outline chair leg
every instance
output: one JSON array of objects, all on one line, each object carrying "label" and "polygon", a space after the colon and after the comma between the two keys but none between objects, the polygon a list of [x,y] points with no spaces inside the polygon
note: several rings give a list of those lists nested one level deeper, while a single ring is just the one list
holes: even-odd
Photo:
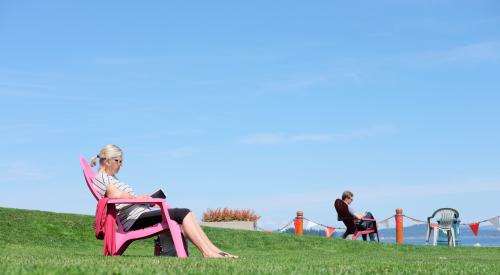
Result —
[{"label": "chair leg", "polygon": [[433,246],[436,246],[437,245],[438,229],[436,228],[432,229],[434,230],[434,233]]},{"label": "chair leg", "polygon": [[172,220],[168,220],[167,222],[169,226],[169,231],[172,237],[176,251],[177,255],[177,257],[182,258],[187,257],[187,255],[182,238],[180,227],[176,222]]},{"label": "chair leg", "polygon": [[127,240],[127,241],[121,244],[120,246],[116,245],[116,255],[119,256],[123,255],[123,254],[128,247],[133,241],[134,240]]},{"label": "chair leg", "polygon": [[426,234],[426,242],[428,245],[430,237],[430,230],[431,232],[430,227],[431,226],[428,226]]},{"label": "chair leg", "polygon": [[125,238],[117,233],[116,232],[115,239],[116,255],[119,256],[121,256],[127,248],[132,241]]},{"label": "chair leg", "polygon": [[456,244],[455,235],[454,230],[455,229],[451,228],[450,232],[451,234],[451,238],[452,244],[455,248]]}]

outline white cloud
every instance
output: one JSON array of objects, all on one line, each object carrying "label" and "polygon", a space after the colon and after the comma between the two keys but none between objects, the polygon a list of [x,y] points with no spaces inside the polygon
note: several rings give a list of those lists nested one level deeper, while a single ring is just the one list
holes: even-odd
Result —
[{"label": "white cloud", "polygon": [[288,144],[300,142],[311,142],[326,141],[331,140],[331,135],[325,134],[301,134],[295,135],[273,134],[256,134],[251,136],[250,136],[241,140],[241,143],[248,144]]},{"label": "white cloud", "polygon": [[[6,143],[12,143],[16,144],[21,143],[37,143],[43,141],[54,141],[69,135],[78,135],[83,132],[81,124],[73,124],[64,117],[57,120],[57,127],[56,127],[46,123],[22,122],[13,122],[10,120],[2,121],[0,117],[0,122],[4,122],[0,127],[0,138]],[[94,125],[84,127],[85,133],[101,133],[107,130],[106,126]],[[94,114],[91,114],[86,117],[93,122],[94,119]]]},{"label": "white cloud", "polygon": [[283,91],[298,90],[307,89],[314,86],[322,84],[328,83],[329,78],[324,75],[295,75],[287,76],[282,79],[273,79],[272,81],[264,82],[261,88],[266,91]]},{"label": "white cloud", "polygon": [[370,192],[360,195],[361,199],[374,200],[381,200],[394,198],[403,199],[416,199],[424,197],[428,198],[433,197],[439,197],[444,195],[489,192],[496,192],[500,191],[500,182],[496,182],[474,180],[460,183],[440,183],[424,184],[402,185],[401,184],[395,185],[384,185],[383,188],[370,188]]},{"label": "white cloud", "polygon": [[37,100],[41,99],[56,100],[67,100],[78,101],[86,99],[80,96],[56,93],[40,92],[23,90],[19,89],[8,89],[0,88],[0,98],[16,98]]},{"label": "white cloud", "polygon": [[363,83],[364,79],[364,73],[361,72],[359,66],[353,67],[352,59],[348,62],[342,61],[347,64],[340,66],[338,61],[332,63],[329,68],[325,68],[321,70],[298,72],[281,75],[275,75],[270,79],[262,79],[254,80],[255,83],[259,83],[255,90],[266,93],[299,93],[326,90],[330,91],[337,90],[333,88],[338,85],[358,85]]},{"label": "white cloud", "polygon": [[345,140],[362,139],[375,137],[380,136],[391,135],[395,133],[396,133],[396,128],[394,126],[390,125],[375,125],[369,127],[353,130],[354,131],[338,134],[336,134],[335,137],[336,140]]},{"label": "white cloud", "polygon": [[155,152],[150,154],[146,154],[146,155],[151,156],[159,156],[171,158],[180,158],[189,157],[193,155],[200,150],[197,149],[192,147],[180,147],[176,148],[168,149],[156,151]]},{"label": "white cloud", "polygon": [[16,99],[16,98],[28,100],[59,100],[78,101],[82,101],[87,99],[87,97],[77,94],[73,93],[69,93],[66,91],[61,91],[56,85],[52,85],[33,83],[29,83],[26,81],[21,79],[16,81],[23,83],[21,84],[13,83],[12,79],[5,81],[0,78],[0,81],[4,83],[0,85],[0,98],[4,98],[9,99],[11,98]]},{"label": "white cloud", "polygon": [[186,136],[199,135],[203,133],[203,131],[199,129],[178,129],[180,130],[175,130],[167,132],[167,135],[174,136]]},{"label": "white cloud", "polygon": [[403,61],[407,62],[409,61],[416,64],[426,64],[424,65],[440,63],[475,63],[496,62],[500,61],[500,42],[478,42],[473,44],[462,45],[443,50],[428,51],[424,52],[419,52],[413,55],[405,56]]},{"label": "white cloud", "polygon": [[451,49],[443,54],[443,59],[454,62],[468,61],[479,62],[491,62],[500,61],[500,43],[494,42],[479,42],[481,43],[476,43],[458,47]]},{"label": "white cloud", "polygon": [[55,101],[80,101],[89,99],[86,96],[78,93],[74,93],[62,88],[61,83],[68,80],[60,73],[53,73],[45,71],[19,71],[0,68],[0,98],[5,99],[45,100]]},{"label": "white cloud", "polygon": [[92,60],[90,61],[93,63],[98,65],[113,66],[124,66],[131,65],[144,64],[148,62],[155,60],[151,58],[147,58],[137,57],[138,58],[130,57],[100,57]]},{"label": "white cloud", "polygon": [[240,143],[247,144],[273,145],[282,144],[290,144],[304,142],[317,142],[340,141],[345,141],[357,139],[363,139],[392,134],[396,131],[395,127],[388,125],[378,125],[359,129],[348,132],[335,134],[323,133],[290,134],[272,133],[263,133],[251,135],[240,140]]},{"label": "white cloud", "polygon": [[47,171],[45,171],[36,165],[31,162],[23,160],[13,160],[0,163],[0,183],[4,183],[8,184],[22,182],[26,183],[30,182],[34,182],[48,179]]}]

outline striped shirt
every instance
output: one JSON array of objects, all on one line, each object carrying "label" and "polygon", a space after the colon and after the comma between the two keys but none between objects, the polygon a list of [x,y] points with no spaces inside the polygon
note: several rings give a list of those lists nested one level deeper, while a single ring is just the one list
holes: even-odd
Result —
[{"label": "striped shirt", "polygon": [[[124,229],[124,230],[128,230],[142,213],[146,212],[151,210],[149,206],[144,204],[117,204],[116,207],[119,219]],[[115,177],[111,176],[104,172],[99,172],[94,179],[93,183],[99,193],[103,196],[105,196],[108,185],[112,183],[116,187],[121,191],[134,195],[133,189],[128,185],[126,183],[122,182]]]}]

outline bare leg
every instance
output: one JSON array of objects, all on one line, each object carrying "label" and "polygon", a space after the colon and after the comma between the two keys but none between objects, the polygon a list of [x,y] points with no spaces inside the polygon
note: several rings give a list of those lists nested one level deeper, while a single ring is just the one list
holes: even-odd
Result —
[{"label": "bare leg", "polygon": [[[188,237],[199,249],[202,253],[204,257],[224,257],[224,254],[221,254],[222,251],[213,244],[208,238],[197,222],[194,215],[191,211],[184,219],[182,224],[185,232]],[[225,252],[226,257],[236,257]]]},{"label": "bare leg", "polygon": [[[188,218],[193,225],[193,227],[198,233],[204,241],[211,249],[211,250],[216,252],[217,253],[221,252],[221,250],[212,243],[209,239],[205,233],[196,221],[194,214],[191,212],[185,217]],[[186,221],[185,219],[184,222]]]},{"label": "bare leg", "polygon": [[183,226],[184,231],[189,240],[198,248],[204,257],[216,257],[216,252],[212,250],[211,245],[207,244],[203,237],[200,235],[198,230],[197,230],[192,218],[190,218],[191,214],[190,212],[184,219],[182,224]]},{"label": "bare leg", "polygon": [[200,232],[197,227],[199,227],[192,213],[189,213],[184,219],[182,224],[184,231],[186,235],[200,251],[204,257],[222,257],[217,251],[213,249],[213,245],[211,242],[207,242],[205,238]]}]

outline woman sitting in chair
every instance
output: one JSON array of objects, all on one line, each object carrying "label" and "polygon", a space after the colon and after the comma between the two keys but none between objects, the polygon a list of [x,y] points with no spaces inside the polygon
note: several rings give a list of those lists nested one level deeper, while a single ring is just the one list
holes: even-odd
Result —
[{"label": "woman sitting in chair", "polygon": [[[118,179],[116,176],[122,166],[123,158],[122,150],[117,145],[105,145],[99,153],[99,154],[91,159],[91,166],[95,166],[98,158],[99,160],[99,169],[94,181],[94,184],[98,191],[104,196],[115,199],[146,198],[151,198],[149,194],[141,195],[135,195],[131,187]],[[172,208],[168,210],[170,218],[182,226],[184,232],[187,237],[200,251],[204,257],[223,258],[238,258],[238,257],[222,251],[218,248],[210,241],[197,222],[194,215],[189,209],[183,208]],[[147,228],[162,221],[162,214],[161,210],[155,209],[151,209],[149,205],[141,204],[120,204],[116,206],[118,217],[125,231]],[[160,240],[162,248],[167,247],[168,239],[168,234],[160,233]],[[162,251],[162,255],[166,255],[166,251]]]},{"label": "woman sitting in chair", "polygon": [[[370,221],[362,221],[361,219],[365,218],[374,219],[374,218],[371,212],[366,212],[363,214],[356,212],[351,206],[352,201],[354,196],[352,192],[350,191],[344,191],[342,195],[342,201],[347,205],[349,213],[356,218],[355,223],[355,224],[358,228],[359,229],[364,230],[369,228],[373,228],[373,223]],[[376,234],[373,233],[369,234],[369,236],[371,241],[375,241],[375,235]]]}]

